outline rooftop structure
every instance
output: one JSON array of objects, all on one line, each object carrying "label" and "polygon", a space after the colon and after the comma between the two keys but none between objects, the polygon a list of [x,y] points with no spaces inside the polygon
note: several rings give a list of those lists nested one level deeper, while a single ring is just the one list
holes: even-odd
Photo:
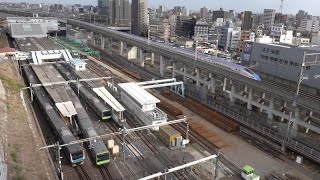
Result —
[{"label": "rooftop structure", "polygon": [[47,37],[46,31],[46,27],[42,27],[41,24],[11,24],[9,28],[10,29],[10,33],[12,38],[19,38],[34,37],[38,38]]},{"label": "rooftop structure", "polygon": [[86,70],[86,65],[87,63],[80,59],[71,59],[70,61],[70,65],[77,71],[81,71]]}]

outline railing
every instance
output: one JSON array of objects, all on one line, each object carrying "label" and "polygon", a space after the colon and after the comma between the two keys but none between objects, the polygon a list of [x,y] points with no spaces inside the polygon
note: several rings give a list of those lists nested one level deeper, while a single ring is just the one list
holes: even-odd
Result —
[{"label": "railing", "polygon": [[206,97],[206,93],[204,93],[202,89],[201,93],[193,90],[188,89],[187,88],[185,92],[188,97],[193,99],[231,118],[239,123],[243,126],[247,127],[279,143],[279,144],[284,143],[286,147],[304,156],[305,156],[318,163],[320,163],[320,152],[308,146],[290,138],[286,138],[286,137],[282,132],[281,134],[275,131],[271,128],[265,126],[258,122],[253,119],[244,116],[239,113],[234,111],[230,108],[227,108],[220,105],[210,100]]}]

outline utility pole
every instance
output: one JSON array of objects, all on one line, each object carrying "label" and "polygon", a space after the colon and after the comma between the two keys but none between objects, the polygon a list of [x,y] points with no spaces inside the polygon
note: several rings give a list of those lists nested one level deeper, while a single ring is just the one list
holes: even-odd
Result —
[{"label": "utility pole", "polygon": [[194,68],[198,57],[197,51],[198,43],[198,33],[196,32],[195,38],[196,42],[195,47],[195,55],[194,66]]},{"label": "utility pole", "polygon": [[216,46],[216,50],[215,57],[217,58],[218,49],[219,39],[220,37],[219,30],[216,35],[217,35]]}]

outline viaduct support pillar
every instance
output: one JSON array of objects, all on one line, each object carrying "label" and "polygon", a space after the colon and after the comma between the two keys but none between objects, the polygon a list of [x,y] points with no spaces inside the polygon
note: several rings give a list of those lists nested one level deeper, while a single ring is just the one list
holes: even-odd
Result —
[{"label": "viaduct support pillar", "polygon": [[230,81],[231,85],[230,96],[229,94],[230,104],[233,105],[235,101],[234,93],[235,95],[235,87],[233,82],[232,81],[231,79]]},{"label": "viaduct support pillar", "polygon": [[112,38],[109,38],[108,41],[108,51],[111,52],[112,52],[112,45],[113,41],[112,43]]},{"label": "viaduct support pillar", "polygon": [[120,47],[119,51],[120,55],[122,55],[124,50],[124,42],[120,41]]},{"label": "viaduct support pillar", "polygon": [[154,57],[155,59],[154,55],[155,57],[154,53],[151,53],[151,65],[154,66]]},{"label": "viaduct support pillar", "polygon": [[296,122],[300,120],[300,109],[299,107],[295,107],[294,117],[293,120],[294,118],[292,125],[292,132],[291,134],[294,138],[297,134],[298,128],[298,126]]},{"label": "viaduct support pillar", "polygon": [[187,75],[186,77],[187,72],[187,68],[186,64],[184,64],[183,69],[183,79],[184,83],[187,83]]},{"label": "viaduct support pillar", "polygon": [[172,78],[175,78],[176,76],[175,72],[176,70],[176,62],[174,61],[172,61]]},{"label": "viaduct support pillar", "polygon": [[199,68],[196,68],[196,87],[199,88],[201,84],[200,85],[201,71]]},{"label": "viaduct support pillar", "polygon": [[160,55],[160,76],[163,77],[164,77],[164,70],[165,66],[164,62],[163,57],[164,56]]},{"label": "viaduct support pillar", "polygon": [[272,95],[271,97],[269,106],[268,111],[268,124],[271,124],[273,119],[273,113],[272,112],[274,108],[274,96]]},{"label": "viaduct support pillar", "polygon": [[215,78],[213,74],[211,73],[209,73],[210,83],[209,82],[210,86],[209,85],[210,89],[210,93],[215,94],[216,86],[215,82]]},{"label": "viaduct support pillar", "polygon": [[252,88],[250,87],[248,94],[247,108],[248,110],[252,110],[252,103],[251,105],[252,99],[252,95],[253,91],[252,93]]},{"label": "viaduct support pillar", "polygon": [[101,47],[102,50],[104,50],[105,46],[105,37],[101,35],[100,34]]},{"label": "viaduct support pillar", "polygon": [[143,67],[144,67],[145,60],[143,51],[141,48],[139,51],[139,58],[140,66]]}]

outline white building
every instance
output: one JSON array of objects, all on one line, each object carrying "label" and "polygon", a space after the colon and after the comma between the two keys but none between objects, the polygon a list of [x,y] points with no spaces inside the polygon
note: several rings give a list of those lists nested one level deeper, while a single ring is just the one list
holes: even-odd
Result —
[{"label": "white building", "polygon": [[194,40],[199,42],[206,43],[208,42],[209,30],[209,26],[207,22],[204,22],[200,21],[196,23],[194,34]]},{"label": "white building", "polygon": [[293,43],[293,31],[286,31],[282,34],[281,35],[279,41],[280,43],[291,44]]},{"label": "white building", "polygon": [[320,23],[319,19],[320,19],[319,17],[313,17],[310,19],[306,19],[308,18],[303,19],[301,23],[301,29],[302,31],[313,32],[318,32],[320,29]]},{"label": "white building", "polygon": [[311,41],[311,44],[316,45],[320,45],[320,31],[316,32],[318,33],[313,34]]},{"label": "white building", "polygon": [[238,44],[240,40],[241,33],[242,32],[238,30],[234,30],[231,32],[230,43],[230,49],[233,50],[237,49],[238,48]]},{"label": "white building", "polygon": [[266,44],[272,43],[273,42],[273,38],[272,38],[269,36],[263,35],[263,36],[256,38],[255,42]]},{"label": "white building", "polygon": [[310,43],[310,39],[308,38],[297,37],[293,37],[293,39],[292,43],[295,45],[309,45]]}]

